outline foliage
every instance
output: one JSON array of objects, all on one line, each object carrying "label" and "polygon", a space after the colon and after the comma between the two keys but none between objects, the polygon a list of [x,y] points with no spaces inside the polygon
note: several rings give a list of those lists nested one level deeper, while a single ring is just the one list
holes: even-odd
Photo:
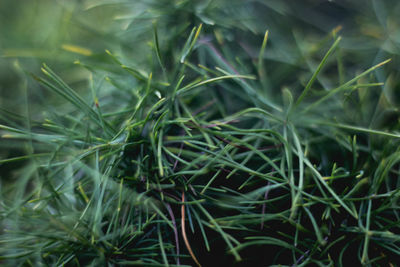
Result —
[{"label": "foliage", "polygon": [[[398,80],[399,30],[394,17],[400,5],[393,1],[370,1],[364,6],[348,1],[337,3],[313,1],[186,1],[149,0],[133,1],[41,1],[28,4],[19,11],[32,21],[30,30],[24,30],[16,18],[16,5],[6,1],[0,10],[10,18],[4,27],[7,38],[1,40],[2,68],[6,74],[1,79],[0,141],[1,155],[0,262],[7,266],[33,265],[148,266],[200,265],[204,266],[329,265],[346,265],[355,262],[377,266],[395,264],[400,255],[399,202],[399,160]],[[42,15],[36,17],[28,12],[33,8],[41,9]],[[28,37],[25,45],[17,42]]]}]

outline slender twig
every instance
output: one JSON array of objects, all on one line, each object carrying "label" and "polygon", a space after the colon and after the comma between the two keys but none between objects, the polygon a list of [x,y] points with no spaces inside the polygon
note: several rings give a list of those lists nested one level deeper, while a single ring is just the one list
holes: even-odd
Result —
[{"label": "slender twig", "polygon": [[167,203],[165,204],[171,218],[173,226],[174,226],[174,234],[176,246],[177,260],[176,258],[177,264],[178,265],[180,265],[180,253],[179,240],[177,228],[175,217],[171,207],[169,203]]},{"label": "slender twig", "polygon": [[197,266],[201,267],[201,265],[195,256],[192,250],[190,245],[186,234],[185,223],[185,203],[184,205],[185,199],[185,195],[183,191],[182,192],[182,196],[181,215],[181,226],[183,239],[187,249],[190,255],[196,264]]},{"label": "slender twig", "polygon": [[[262,230],[264,226],[264,217],[266,209],[266,204],[265,201],[262,205],[262,213],[260,229]],[[264,196],[264,200],[267,200],[268,199],[268,195],[270,190],[270,188],[268,187],[265,192]],[[270,186],[271,182],[269,181],[268,180],[267,186]]]}]

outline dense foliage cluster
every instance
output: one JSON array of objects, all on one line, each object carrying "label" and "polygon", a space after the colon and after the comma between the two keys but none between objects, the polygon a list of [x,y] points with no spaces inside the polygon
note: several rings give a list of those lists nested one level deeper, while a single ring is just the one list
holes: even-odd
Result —
[{"label": "dense foliage cluster", "polygon": [[381,266],[393,265],[399,262],[400,248],[399,199],[400,195],[399,104],[399,80],[400,28],[396,19],[400,6],[396,1],[368,1],[361,7],[357,1],[325,2],[320,1],[160,0],[121,1],[117,0],[50,1],[40,0],[16,7],[15,1],[5,1],[0,8],[0,30],[6,33],[0,41],[1,67],[0,82],[0,175],[1,179],[0,218],[0,265],[9,266],[197,266],[266,266],[275,265],[302,266],[313,264],[324,266],[346,266],[351,263]]}]

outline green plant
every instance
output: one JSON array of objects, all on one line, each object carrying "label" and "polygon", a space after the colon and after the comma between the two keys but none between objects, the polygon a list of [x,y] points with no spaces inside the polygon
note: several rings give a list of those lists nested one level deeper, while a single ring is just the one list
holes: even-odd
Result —
[{"label": "green plant", "polygon": [[[399,122],[378,124],[386,112],[393,111],[384,90],[381,76],[374,76],[377,69],[392,70],[388,59],[356,72],[345,56],[338,27],[327,33],[320,43],[310,46],[307,40],[296,39],[300,56],[282,42],[273,40],[273,30],[260,32],[259,25],[249,18],[254,12],[245,8],[263,7],[269,10],[282,10],[286,4],[263,4],[259,1],[197,1],[194,9],[189,1],[140,1],[126,4],[118,1],[109,5],[86,1],[86,12],[96,11],[114,15],[137,40],[133,50],[128,45],[129,36],[108,43],[106,53],[76,44],[63,44],[62,49],[79,57],[69,68],[80,74],[75,81],[78,91],[63,80],[74,77],[60,77],[50,64],[42,66],[42,74],[32,73],[16,62],[15,69],[20,78],[20,86],[26,97],[24,116],[8,110],[1,110],[1,146],[11,152],[0,161],[2,173],[0,261],[7,265],[74,265],[110,266],[129,265],[152,266],[199,265],[207,266],[228,265],[345,265],[356,260],[365,265],[394,264],[399,255],[398,197]],[[38,83],[47,91],[40,91],[44,99],[49,98],[44,115],[31,114],[28,85]],[[290,57],[272,58],[268,52],[270,41],[275,52],[286,49],[293,52]],[[78,2],[65,10],[81,15]],[[120,25],[111,23],[110,32],[117,31]],[[62,57],[56,65],[64,66],[66,58]],[[105,38],[110,35],[102,33],[98,38]]]}]

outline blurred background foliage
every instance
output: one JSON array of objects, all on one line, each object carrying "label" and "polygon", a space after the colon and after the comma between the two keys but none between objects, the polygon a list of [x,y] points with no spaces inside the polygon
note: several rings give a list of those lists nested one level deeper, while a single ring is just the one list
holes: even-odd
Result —
[{"label": "blurred background foliage", "polygon": [[[269,75],[267,86],[279,91],[284,86],[290,87],[299,80],[305,82],[310,69],[314,69],[324,52],[322,48],[330,42],[329,33],[335,30],[344,38],[340,46],[345,68],[342,79],[347,80],[356,73],[388,58],[392,58],[393,63],[376,72],[377,80],[381,82],[388,80],[384,89],[389,104],[397,104],[400,98],[394,89],[398,87],[399,28],[398,14],[400,6],[395,0],[357,2],[349,0],[333,1],[307,0],[297,1],[226,1],[222,0],[166,1],[51,1],[39,0],[20,3],[3,0],[0,8],[1,94],[1,108],[6,109],[24,109],[21,101],[26,101],[21,93],[21,71],[38,73],[43,62],[49,65],[77,90],[83,89],[86,85],[88,73],[73,62],[79,60],[87,64],[101,64],[105,70],[112,71],[112,67],[106,65],[106,49],[115,53],[126,63],[132,63],[148,71],[149,53],[152,53],[153,23],[157,23],[161,50],[171,51],[170,46],[176,45],[179,38],[189,34],[193,26],[203,23],[206,33],[202,38],[211,44],[222,44],[224,55],[229,60],[245,61],[256,60],[265,30],[269,30],[269,41],[265,56],[267,63],[265,67]],[[29,83],[30,114],[39,115],[40,105],[56,100],[39,89],[37,84]],[[326,89],[333,81],[337,82],[332,71],[321,77],[320,82]]]}]

